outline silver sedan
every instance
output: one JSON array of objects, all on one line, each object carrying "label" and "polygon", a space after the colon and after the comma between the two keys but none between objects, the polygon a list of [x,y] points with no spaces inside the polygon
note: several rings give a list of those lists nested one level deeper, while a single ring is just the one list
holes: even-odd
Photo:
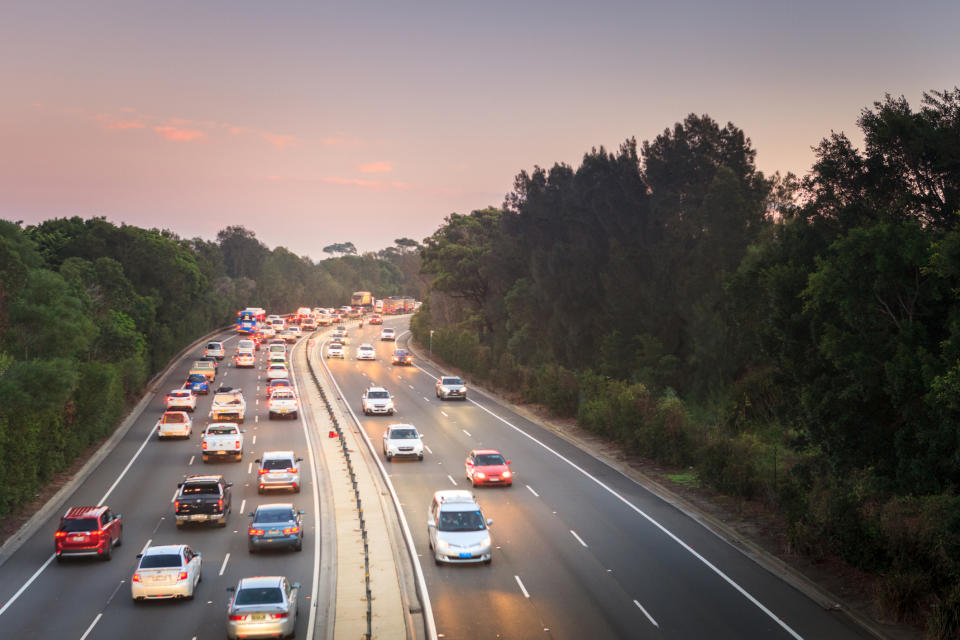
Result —
[{"label": "silver sedan", "polygon": [[256,638],[293,637],[295,629],[297,616],[297,601],[300,589],[300,583],[291,583],[283,576],[258,577],[242,578],[236,588],[230,588],[234,593],[228,608],[227,634],[230,639],[245,638]]}]

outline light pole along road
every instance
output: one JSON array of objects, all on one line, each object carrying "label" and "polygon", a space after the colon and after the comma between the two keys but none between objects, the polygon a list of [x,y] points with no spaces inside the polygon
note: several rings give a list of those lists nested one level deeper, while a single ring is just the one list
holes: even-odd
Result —
[{"label": "light pole along road", "polygon": [[[123,515],[123,546],[116,548],[111,561],[76,558],[60,563],[53,561],[53,538],[63,511],[54,512],[37,534],[14,553],[0,569],[0,638],[95,640],[99,638],[125,638],[175,640],[226,637],[227,590],[243,577],[258,575],[283,575],[301,585],[296,633],[302,638],[315,629],[318,637],[326,637],[330,575],[318,582],[320,540],[316,468],[302,414],[294,420],[269,420],[266,408],[265,347],[257,353],[256,369],[236,369],[231,363],[238,339],[233,331],[214,339],[226,341],[227,352],[210,390],[222,384],[242,388],[247,405],[243,462],[201,462],[200,440],[213,395],[201,396],[194,415],[193,437],[185,440],[157,441],[154,426],[163,411],[165,392],[181,385],[192,362],[202,355],[204,343],[179,360],[158,384],[158,393],[119,444],[71,496],[66,507],[105,504]],[[133,604],[130,593],[130,580],[140,552],[147,545],[187,544],[202,554],[202,578],[193,601],[159,601]],[[177,484],[188,474],[220,474],[233,483],[232,510],[226,529],[202,524],[176,529],[172,503]],[[248,513],[262,503],[289,502],[305,511],[303,551],[247,552]],[[258,495],[256,457],[269,450],[292,450],[301,458],[301,493],[278,492]],[[301,375],[294,384],[310,384],[308,377]]]},{"label": "light pole along road", "polygon": [[[387,320],[400,337],[398,344],[380,341],[378,326],[352,331],[345,361],[325,361],[340,390],[377,449],[387,424],[412,423],[424,434],[425,459],[385,462],[411,528],[425,575],[439,634],[448,639],[519,638],[681,638],[685,639],[828,638],[872,638],[841,613],[828,611],[757,564],[710,531],[619,472],[489,398],[470,390],[467,401],[439,401],[433,384],[441,372],[424,362],[408,367],[390,365],[392,350],[409,338],[406,318]],[[435,490],[471,489],[487,516],[492,519],[493,560],[491,565],[435,566],[427,539],[427,509]],[[513,463],[514,486],[472,489],[465,477],[464,461],[470,449],[497,448]],[[364,417],[360,409],[361,392],[370,385],[384,386],[395,396],[397,415]],[[376,361],[356,361],[355,348],[363,342],[376,346]]]}]

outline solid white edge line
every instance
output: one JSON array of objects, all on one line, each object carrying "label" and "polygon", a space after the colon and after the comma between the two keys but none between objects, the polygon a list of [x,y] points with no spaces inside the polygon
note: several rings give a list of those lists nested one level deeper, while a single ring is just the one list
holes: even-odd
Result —
[{"label": "solid white edge line", "polygon": [[37,570],[3,606],[0,610],[0,617],[37,578],[50,564],[55,558],[55,554],[51,554],[48,558]]},{"label": "solid white edge line", "polygon": [[[801,636],[788,625],[731,578],[681,539],[641,509],[616,492],[610,487],[568,458],[549,446],[472,399],[467,397],[468,401],[530,440],[536,443],[565,462],[591,480],[630,508],[669,537],[701,562],[779,625],[796,640],[804,640]],[[415,367],[434,380],[438,379],[415,363]]]},{"label": "solid white edge line", "polygon": [[525,485],[528,489],[534,496],[539,498],[540,497],[538,493],[529,485]]},{"label": "solid white edge line", "polygon": [[456,480],[450,475],[448,473],[448,478],[455,487],[457,484]]},{"label": "solid white edge line", "polygon": [[635,599],[633,601],[635,605],[639,608],[648,619],[655,627],[659,628],[659,624],[656,621],[651,615],[640,603],[640,602]]},{"label": "solid white edge line", "polygon": [[143,555],[149,547],[152,542],[152,539],[148,539],[144,545],[140,552],[140,555]]},{"label": "solid white edge line", "polygon": [[587,543],[573,530],[570,530],[570,532],[583,547],[588,547]]},{"label": "solid white edge line", "polygon": [[[314,528],[314,557],[313,574],[311,590],[311,603],[306,638],[314,638],[317,612],[319,607],[318,598],[321,548],[320,544],[321,540],[319,524]],[[304,432],[313,481],[313,499],[314,521],[319,523],[320,506],[319,501],[319,490],[320,485],[314,451],[307,428],[307,423],[299,410],[297,418]],[[291,375],[297,397],[301,397],[296,374],[291,368]],[[306,358],[310,357],[309,351],[305,346]],[[300,344],[306,344],[308,341],[296,343],[294,349]]]},{"label": "solid white edge line", "polygon": [[466,431],[468,430],[462,429],[463,433],[465,433],[468,437],[472,437],[470,433],[470,432]]},{"label": "solid white edge line", "polygon": [[527,590],[518,575],[514,575],[515,579],[525,598],[531,598]]},{"label": "solid white edge line", "polygon": [[170,503],[172,504],[175,500],[179,492],[179,489],[175,490],[171,498]]},{"label": "solid white edge line", "polygon": [[81,637],[80,640],[85,640],[102,617],[103,613],[102,612],[97,614],[97,615],[93,621]]},{"label": "solid white edge line", "polygon": [[117,478],[102,497],[97,504],[97,506],[102,506],[112,492],[122,479],[141,453],[154,434],[153,429],[148,429],[147,437],[146,437],[140,447],[133,456],[118,476]]},{"label": "solid white edge line", "polygon": [[231,554],[228,551],[225,556],[221,567],[219,572],[219,576],[222,576],[224,573],[226,568]]},{"label": "solid white edge line", "polygon": [[[350,405],[346,404],[346,409],[354,421],[378,468],[391,496],[401,527],[409,556],[413,565],[421,604],[426,627],[426,631],[428,640],[437,640],[438,636],[430,597],[423,572],[406,516],[390,477],[359,419]],[[343,392],[329,368],[325,360],[321,358],[320,362],[339,395],[343,398]]]}]

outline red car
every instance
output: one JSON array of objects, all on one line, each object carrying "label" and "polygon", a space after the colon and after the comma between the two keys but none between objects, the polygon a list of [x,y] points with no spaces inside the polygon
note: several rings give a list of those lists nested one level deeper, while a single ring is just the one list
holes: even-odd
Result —
[{"label": "red car", "polygon": [[509,467],[511,461],[505,459],[499,451],[490,449],[472,450],[466,459],[466,478],[471,481],[472,486],[485,485],[512,485],[513,474]]},{"label": "red car", "polygon": [[382,325],[383,321],[381,316],[379,315],[374,315],[370,316],[368,321],[370,325]]},{"label": "red car", "polygon": [[279,388],[289,388],[292,392],[293,387],[289,380],[284,378],[278,378],[274,379],[268,379],[266,387],[266,397],[269,399],[274,391]]},{"label": "red car", "polygon": [[71,507],[63,516],[55,536],[55,553],[58,561],[62,561],[65,556],[95,556],[105,560],[111,560],[113,547],[121,545],[123,524],[121,515],[113,513],[108,506]]}]

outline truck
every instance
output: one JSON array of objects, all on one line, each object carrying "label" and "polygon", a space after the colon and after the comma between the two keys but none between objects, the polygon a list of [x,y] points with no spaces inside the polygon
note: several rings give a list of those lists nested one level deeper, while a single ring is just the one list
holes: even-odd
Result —
[{"label": "truck", "polygon": [[242,461],[244,436],[242,431],[236,423],[216,423],[207,426],[201,440],[202,462],[207,463],[212,457],[219,458],[233,457],[238,462]]},{"label": "truck", "polygon": [[178,485],[178,490],[174,500],[174,510],[177,529],[190,522],[216,522],[218,526],[225,527],[232,508],[231,492],[232,482],[226,482],[222,475],[191,475]]},{"label": "truck", "polygon": [[402,313],[403,307],[402,299],[398,297],[391,297],[383,300],[382,313],[385,315],[397,314]]},{"label": "truck", "polygon": [[213,362],[205,360],[199,360],[194,362],[189,371],[188,376],[197,375],[197,374],[202,375],[210,382],[214,380],[217,370],[216,366]]},{"label": "truck", "polygon": [[312,313],[309,315],[304,317],[301,321],[301,329],[304,331],[312,331],[316,330],[317,326],[317,321]]},{"label": "truck", "polygon": [[228,421],[244,422],[246,404],[241,389],[227,386],[221,386],[215,392],[210,411],[208,416],[215,422],[223,420]]},{"label": "truck", "polygon": [[276,416],[288,416],[295,419],[298,414],[298,401],[294,392],[288,388],[280,388],[272,392],[268,401],[268,417],[271,421]]},{"label": "truck", "polygon": [[374,299],[372,293],[368,291],[357,291],[352,294],[351,299],[351,307],[362,307],[369,311],[374,305]]}]

